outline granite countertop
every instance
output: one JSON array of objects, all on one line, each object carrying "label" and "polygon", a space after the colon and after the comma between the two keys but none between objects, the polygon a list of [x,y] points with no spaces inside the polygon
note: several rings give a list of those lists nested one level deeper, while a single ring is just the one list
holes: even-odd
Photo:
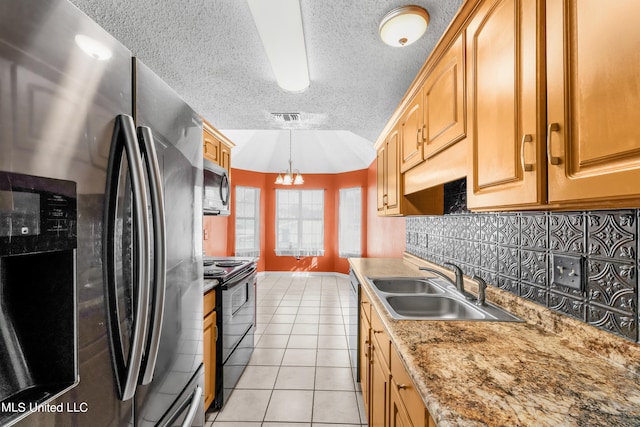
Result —
[{"label": "granite countertop", "polygon": [[219,285],[219,280],[215,279],[204,279],[203,284],[204,291],[203,293],[205,294],[214,289]]},{"label": "granite countertop", "polygon": [[[401,356],[429,412],[439,427],[458,426],[640,426],[640,345],[628,341],[559,314],[491,286],[487,290],[487,300],[506,308],[526,322],[421,321],[392,319],[364,277],[429,276],[428,272],[418,271],[418,265],[434,265],[408,255],[402,259],[369,258],[350,259],[350,264],[390,334],[392,342]],[[474,283],[469,281],[465,286],[475,293]]]}]

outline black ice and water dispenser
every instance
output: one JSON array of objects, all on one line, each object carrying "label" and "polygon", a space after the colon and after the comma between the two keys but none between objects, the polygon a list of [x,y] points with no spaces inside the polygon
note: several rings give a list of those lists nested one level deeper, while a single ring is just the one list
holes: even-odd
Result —
[{"label": "black ice and water dispenser", "polygon": [[4,172],[0,171],[0,406],[0,425],[21,417],[77,384],[78,378],[77,343],[77,304],[75,278],[75,253],[77,245],[77,201],[75,182]]}]

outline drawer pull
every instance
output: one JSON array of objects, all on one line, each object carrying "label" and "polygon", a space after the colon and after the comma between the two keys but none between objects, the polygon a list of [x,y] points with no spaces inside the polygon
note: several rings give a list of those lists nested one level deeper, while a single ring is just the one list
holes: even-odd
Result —
[{"label": "drawer pull", "polygon": [[521,164],[523,172],[533,171],[533,165],[525,162],[525,143],[528,142],[533,142],[533,138],[531,134],[524,134],[521,143]]},{"label": "drawer pull", "polygon": [[400,390],[407,389],[408,387],[407,385],[403,384],[397,384],[396,386],[398,390]]},{"label": "drawer pull", "polygon": [[379,330],[373,330],[374,334],[379,334],[384,332],[385,331]]},{"label": "drawer pull", "polygon": [[547,154],[548,160],[551,165],[559,165],[561,161],[561,158],[552,156],[551,151],[551,133],[560,131],[560,127],[558,123],[552,123],[548,125],[547,138]]}]

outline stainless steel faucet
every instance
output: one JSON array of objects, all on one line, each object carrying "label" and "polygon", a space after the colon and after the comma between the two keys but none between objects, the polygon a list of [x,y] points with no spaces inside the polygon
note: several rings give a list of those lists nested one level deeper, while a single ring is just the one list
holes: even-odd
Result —
[{"label": "stainless steel faucet", "polygon": [[478,283],[478,293],[476,301],[476,304],[481,306],[485,306],[486,304],[486,291],[487,285],[485,280],[480,277],[476,275],[475,275],[471,278]]},{"label": "stainless steel faucet", "polygon": [[467,299],[472,300],[476,298],[468,292],[464,290],[464,282],[463,273],[460,267],[450,262],[446,262],[442,265],[451,267],[455,274],[455,282],[443,273],[437,270],[427,267],[419,267],[419,269],[423,271],[427,271],[436,275],[446,280],[450,283],[456,287],[457,291],[463,295]]}]

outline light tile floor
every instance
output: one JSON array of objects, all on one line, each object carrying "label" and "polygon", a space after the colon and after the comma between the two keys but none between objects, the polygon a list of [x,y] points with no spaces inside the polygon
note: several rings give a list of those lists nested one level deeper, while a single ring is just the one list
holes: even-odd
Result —
[{"label": "light tile floor", "polygon": [[359,427],[366,424],[361,393],[354,383],[347,343],[350,293],[348,278],[329,275],[284,274],[268,274],[259,278],[257,286],[257,311],[256,346],[251,360],[235,389],[220,412],[208,412],[206,427]]}]

